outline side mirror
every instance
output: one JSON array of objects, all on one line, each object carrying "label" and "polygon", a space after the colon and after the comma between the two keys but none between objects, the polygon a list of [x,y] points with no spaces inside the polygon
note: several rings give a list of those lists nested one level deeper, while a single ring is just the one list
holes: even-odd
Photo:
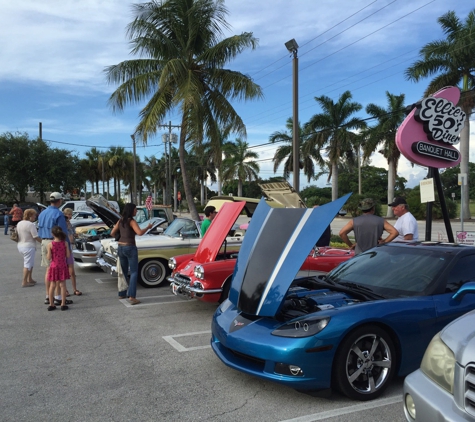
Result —
[{"label": "side mirror", "polygon": [[475,281],[470,281],[461,286],[459,289],[452,297],[453,300],[461,301],[466,294],[475,294]]}]

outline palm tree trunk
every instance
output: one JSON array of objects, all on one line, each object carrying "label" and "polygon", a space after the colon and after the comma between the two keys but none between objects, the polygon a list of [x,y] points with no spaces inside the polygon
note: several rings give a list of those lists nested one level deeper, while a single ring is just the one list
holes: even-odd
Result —
[{"label": "palm tree trunk", "polygon": [[471,218],[469,204],[469,184],[468,180],[469,172],[469,168],[470,126],[470,122],[469,118],[471,110],[471,107],[466,105],[463,108],[467,116],[464,127],[461,132],[460,137],[460,155],[461,153],[460,171],[463,175],[465,172],[467,184],[463,186],[462,204],[463,208],[463,216],[464,220]]},{"label": "palm tree trunk", "polygon": [[205,182],[203,179],[200,184],[200,202],[203,207],[205,200]]},{"label": "palm tree trunk", "polygon": [[238,195],[236,196],[242,197],[243,193],[242,195],[242,190],[243,184],[241,179],[238,179]]},{"label": "palm tree trunk", "polygon": [[190,183],[188,179],[187,171],[185,163],[185,142],[186,138],[185,127],[185,114],[183,114],[181,128],[180,132],[179,153],[180,164],[183,182],[184,187],[185,195],[190,213],[193,220],[199,221],[199,216],[195,205]]},{"label": "palm tree trunk", "polygon": [[[395,179],[397,163],[394,162],[394,160],[390,159],[388,161],[388,189],[387,204],[388,204],[394,200],[394,193]],[[394,218],[394,214],[392,208],[388,206],[386,217],[389,218]]]},{"label": "palm tree trunk", "polygon": [[332,201],[334,201],[339,198],[338,197],[338,161],[332,163]]}]

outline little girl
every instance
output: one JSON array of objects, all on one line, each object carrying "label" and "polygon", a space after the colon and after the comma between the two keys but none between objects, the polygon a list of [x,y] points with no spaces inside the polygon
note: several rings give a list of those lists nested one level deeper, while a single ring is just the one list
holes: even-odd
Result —
[{"label": "little girl", "polygon": [[70,278],[69,269],[66,260],[70,255],[70,250],[66,242],[66,235],[59,226],[54,226],[51,231],[54,238],[52,242],[47,245],[47,259],[51,262],[48,270],[47,279],[50,283],[49,290],[49,304],[48,311],[52,311],[56,309],[54,305],[54,294],[56,286],[56,283],[59,283],[61,290],[61,295],[62,299],[61,306],[62,311],[69,309],[66,303],[66,289],[65,280]]}]

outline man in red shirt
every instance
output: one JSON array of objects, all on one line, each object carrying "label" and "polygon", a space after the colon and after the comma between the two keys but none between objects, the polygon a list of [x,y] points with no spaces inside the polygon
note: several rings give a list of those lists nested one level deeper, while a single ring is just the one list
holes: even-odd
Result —
[{"label": "man in red shirt", "polygon": [[23,210],[15,203],[9,213],[9,214],[13,214],[12,221],[12,225],[15,226],[22,220],[23,216]]}]

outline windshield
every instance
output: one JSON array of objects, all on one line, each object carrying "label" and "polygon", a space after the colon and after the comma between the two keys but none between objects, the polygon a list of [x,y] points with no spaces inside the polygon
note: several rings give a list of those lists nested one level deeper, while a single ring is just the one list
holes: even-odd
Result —
[{"label": "windshield", "polygon": [[196,238],[200,238],[200,222],[196,222],[192,220],[188,219],[178,218],[173,221],[165,231],[163,234],[172,237]]},{"label": "windshield", "polygon": [[426,294],[431,291],[439,275],[453,257],[445,254],[441,251],[411,247],[393,247],[389,246],[375,248],[358,255],[334,269],[327,275],[329,280],[338,284],[353,283],[369,288],[374,292],[385,296],[394,297],[416,296]]}]

